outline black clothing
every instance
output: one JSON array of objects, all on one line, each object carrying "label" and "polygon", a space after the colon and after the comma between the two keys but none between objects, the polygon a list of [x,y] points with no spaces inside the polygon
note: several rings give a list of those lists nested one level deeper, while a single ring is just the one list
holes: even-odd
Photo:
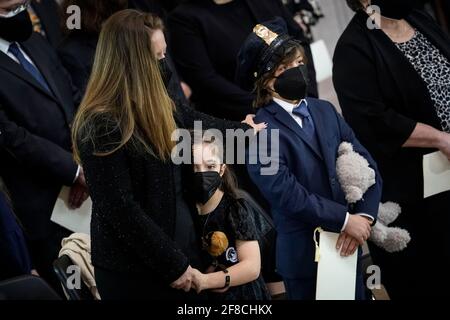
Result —
[{"label": "black clothing", "polygon": [[63,185],[72,186],[78,167],[73,159],[70,127],[75,111],[74,100],[79,101],[78,93],[71,84],[70,77],[61,64],[54,50],[41,35],[34,32],[30,39],[20,45],[43,75],[52,93],[45,89],[19,64],[2,52],[0,52],[0,131],[3,137],[0,152],[0,174],[10,194],[15,212],[24,226],[24,230],[31,239],[46,238],[52,234],[53,227],[50,218],[56,199]]},{"label": "black clothing", "polygon": [[[299,40],[305,40],[301,29],[279,0],[235,0],[226,4],[218,5],[212,1],[204,1],[194,0],[180,5],[168,16],[168,27],[171,37],[170,47],[178,70],[181,76],[193,89],[193,100],[202,111],[215,116],[232,120],[243,120],[246,114],[255,113],[251,105],[255,95],[241,89],[234,83],[237,55],[241,46],[256,24],[270,20],[277,16],[285,18],[290,35]],[[315,72],[308,44],[305,48],[309,62],[309,74],[312,81],[309,94],[317,97],[317,88],[315,80]]]},{"label": "black clothing", "polygon": [[[412,240],[406,249],[398,253],[388,253],[374,246],[370,249],[375,263],[381,267],[384,283],[392,299],[425,296],[430,296],[438,294],[437,286],[442,286],[442,276],[450,266],[450,243],[447,230],[450,226],[450,219],[448,215],[450,203],[450,191],[427,199],[423,199],[423,175],[422,160],[424,155],[435,150],[402,147],[411,135],[419,121],[442,131],[441,124],[426,84],[405,55],[381,29],[367,29],[368,16],[363,12],[358,12],[348,26],[338,42],[334,57],[333,81],[340,101],[344,116],[352,127],[361,143],[371,152],[377,162],[384,182],[382,201],[393,201],[399,203],[402,208],[401,216],[391,225],[405,228],[410,232]],[[427,38],[440,52],[445,58],[450,59],[450,38],[440,29],[432,18],[420,11],[414,11],[406,20]],[[440,256],[440,264],[431,263],[436,256]],[[411,291],[410,280],[414,279],[415,289]],[[442,230],[436,232],[435,225],[441,226]]]},{"label": "black clothing", "polygon": [[[156,290],[160,287],[157,283],[164,283],[163,289],[182,275],[190,263],[187,257],[175,242],[175,234],[177,213],[176,190],[174,174],[174,165],[171,160],[165,161],[145,152],[131,142],[110,155],[101,157],[93,155],[94,151],[111,151],[111,145],[120,140],[120,132],[111,132],[111,120],[105,117],[94,124],[97,132],[91,138],[95,146],[91,143],[80,143],[80,153],[82,162],[93,203],[93,209],[91,226],[92,248],[92,261],[95,266],[117,273],[141,274],[146,273],[159,280],[152,289]],[[219,128],[224,134],[227,127],[249,129],[247,125],[222,121],[196,112],[188,106],[179,104],[175,116],[179,128],[193,128],[195,120],[202,120],[204,128]],[[183,189],[186,189],[187,180],[183,180]]]},{"label": "black clothing", "polygon": [[203,265],[198,248],[200,245],[198,241],[198,237],[196,235],[193,214],[195,214],[195,208],[190,207],[188,203],[185,199],[186,195],[183,189],[183,174],[181,166],[175,165],[173,169],[175,191],[176,213],[175,224],[174,241],[188,258],[192,267],[202,270],[203,269]]},{"label": "black clothing", "polygon": [[[258,239],[255,223],[252,217],[252,213],[248,212],[241,206],[237,205],[237,200],[226,194],[222,198],[217,208],[207,215],[199,215],[199,230],[202,230],[202,239],[206,240],[207,237],[211,237],[212,233],[217,232],[223,232],[228,240],[228,246],[223,248],[223,253],[216,257],[211,256],[207,251],[208,249],[204,247],[204,254],[209,261],[208,265],[218,265],[215,271],[220,271],[239,263],[236,244],[236,240],[247,241],[253,241]],[[211,292],[211,298],[219,300],[269,300],[270,296],[261,275],[258,279],[249,283],[239,286],[229,288],[225,293],[216,294]]]},{"label": "black clothing", "polygon": [[[79,89],[80,93],[84,95],[92,69],[98,40],[98,35],[96,34],[86,33],[82,31],[74,31],[67,36],[62,42],[58,49],[58,53],[62,62],[71,75],[73,83]],[[184,103],[188,103],[188,102],[181,88],[180,80],[170,55],[166,55],[167,63],[172,72],[172,76],[168,84],[168,90],[172,99],[178,102]]]},{"label": "black clothing", "polygon": [[74,31],[64,38],[58,48],[58,54],[64,66],[70,74],[73,82],[80,92],[80,93],[84,95],[86,88],[93,66],[96,48],[98,40],[98,35],[94,34],[86,33],[82,31]]},{"label": "black clothing", "polygon": [[37,1],[32,1],[31,5],[38,17],[39,17],[42,28],[45,33],[45,36],[51,45],[55,48],[59,45],[62,36],[61,34],[60,9],[58,3],[54,0],[41,0]]}]

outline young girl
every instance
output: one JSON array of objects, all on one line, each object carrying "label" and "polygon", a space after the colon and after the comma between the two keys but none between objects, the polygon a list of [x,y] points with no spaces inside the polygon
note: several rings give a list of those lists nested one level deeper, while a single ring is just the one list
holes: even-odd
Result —
[{"label": "young girl", "polygon": [[197,271],[195,277],[198,283],[196,290],[200,292],[207,289],[211,289],[211,297],[215,300],[266,300],[271,298],[260,274],[261,268],[261,262],[260,251],[256,229],[251,213],[246,211],[239,203],[236,196],[236,184],[234,176],[228,167],[223,162],[218,142],[211,139],[203,139],[193,144],[194,164],[194,188],[198,212],[199,229],[201,233],[203,250],[210,266],[204,274]]}]

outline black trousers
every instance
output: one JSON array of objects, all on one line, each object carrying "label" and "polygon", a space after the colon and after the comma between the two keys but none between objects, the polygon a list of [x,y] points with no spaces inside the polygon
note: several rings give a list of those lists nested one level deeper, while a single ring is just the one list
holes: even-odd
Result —
[{"label": "black trousers", "polygon": [[450,191],[426,199],[407,204],[402,204],[402,212],[398,219],[391,226],[397,226],[407,229],[411,236],[411,241],[406,249],[398,253],[389,253],[369,242],[369,246],[374,263],[381,268],[381,280],[392,300],[415,299],[433,299],[441,297],[450,283],[448,272],[450,268]]},{"label": "black trousers", "polygon": [[182,301],[193,302],[206,300],[207,296],[203,293],[199,295],[193,290],[188,293],[181,290],[172,289],[170,285],[159,281],[157,276],[151,276],[151,270],[147,273],[142,274],[134,273],[123,273],[114,271],[110,271],[99,267],[95,267],[95,277],[98,290],[102,300],[153,300],[176,301]]},{"label": "black trousers", "polygon": [[28,247],[30,252],[33,268],[36,269],[39,274],[53,289],[63,297],[64,295],[61,285],[53,269],[53,263],[58,257],[59,252],[61,248],[61,243],[62,239],[69,236],[72,232],[56,224],[53,223],[51,235],[45,238],[39,239],[27,240]]}]

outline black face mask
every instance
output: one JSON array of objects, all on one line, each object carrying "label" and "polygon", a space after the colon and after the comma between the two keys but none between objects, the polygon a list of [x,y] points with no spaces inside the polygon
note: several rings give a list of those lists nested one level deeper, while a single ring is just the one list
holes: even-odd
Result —
[{"label": "black face mask", "polygon": [[417,0],[372,0],[371,5],[379,6],[381,15],[387,18],[399,20],[406,18],[413,10],[417,4]]},{"label": "black face mask", "polygon": [[172,77],[172,71],[168,63],[166,58],[165,58],[158,60],[159,64],[160,70],[163,81],[166,87],[167,88],[168,88],[170,81]]},{"label": "black face mask", "polygon": [[221,185],[222,179],[218,172],[214,171],[208,171],[204,172],[196,172],[194,175],[194,188],[195,196],[197,203],[206,204],[211,197],[213,196],[216,191]]},{"label": "black face mask", "polygon": [[287,70],[278,76],[274,84],[274,88],[276,93],[283,98],[289,100],[297,101],[305,98],[307,93],[308,81],[307,70],[306,65],[300,65],[300,66],[293,68]]},{"label": "black face mask", "polygon": [[0,37],[9,42],[22,42],[27,40],[31,37],[33,30],[32,23],[29,15],[27,10],[25,10],[13,17],[8,18],[0,17]]}]

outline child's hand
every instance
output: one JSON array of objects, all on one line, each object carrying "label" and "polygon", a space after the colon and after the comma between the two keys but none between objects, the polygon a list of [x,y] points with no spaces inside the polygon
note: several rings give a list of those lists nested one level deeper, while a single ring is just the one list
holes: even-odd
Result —
[{"label": "child's hand", "polygon": [[350,236],[354,238],[358,241],[360,245],[363,245],[366,240],[370,237],[371,229],[371,222],[366,218],[362,216],[358,215],[349,215],[348,221],[344,231],[346,233]]},{"label": "child's hand", "polygon": [[340,249],[340,252],[341,256],[345,257],[353,255],[358,248],[359,244],[358,240],[344,232],[345,233],[341,233],[336,244],[336,248],[339,252]]}]

